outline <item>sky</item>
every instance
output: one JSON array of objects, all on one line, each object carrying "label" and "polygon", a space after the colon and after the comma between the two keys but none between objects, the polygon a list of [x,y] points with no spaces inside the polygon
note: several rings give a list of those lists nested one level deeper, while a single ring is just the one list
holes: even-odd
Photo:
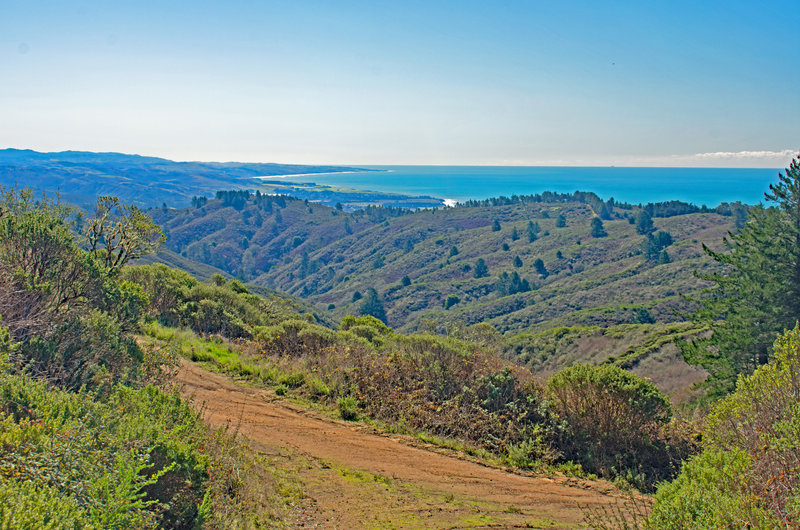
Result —
[{"label": "sky", "polygon": [[0,146],[50,151],[68,150],[113,151],[187,160],[344,164],[541,165],[784,167],[800,149],[800,42],[795,27],[800,14],[800,2],[564,1],[283,1],[80,1],[0,0]]}]

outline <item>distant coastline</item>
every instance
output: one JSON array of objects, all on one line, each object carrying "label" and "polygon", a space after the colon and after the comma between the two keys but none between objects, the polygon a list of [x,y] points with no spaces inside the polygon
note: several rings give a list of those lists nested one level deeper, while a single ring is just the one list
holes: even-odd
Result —
[{"label": "distant coastline", "polygon": [[264,175],[253,177],[260,179],[277,179],[295,177],[301,177],[321,175],[348,174],[358,173],[362,173],[364,171],[339,171],[335,172],[328,172],[306,173],[297,173],[278,175]]},{"label": "distant coastline", "polygon": [[326,172],[304,173],[297,173],[277,175],[263,175],[254,177],[254,178],[265,179],[275,179],[286,178],[301,177],[323,175],[350,174],[359,174],[367,172],[373,173],[387,173],[392,172],[395,170],[387,169],[368,169],[364,169],[344,171]]},{"label": "distant coastline", "polygon": [[304,176],[284,175],[279,177],[285,182],[312,177],[317,185],[416,196],[427,196],[458,202],[487,199],[492,197],[535,194],[547,191],[570,193],[577,191],[590,191],[607,200],[611,198],[632,204],[678,200],[713,207],[723,202],[741,202],[754,205],[762,201],[769,185],[776,182],[780,169],[762,168],[586,167],[514,166],[364,166],[366,171],[351,170],[332,173],[316,173]]}]

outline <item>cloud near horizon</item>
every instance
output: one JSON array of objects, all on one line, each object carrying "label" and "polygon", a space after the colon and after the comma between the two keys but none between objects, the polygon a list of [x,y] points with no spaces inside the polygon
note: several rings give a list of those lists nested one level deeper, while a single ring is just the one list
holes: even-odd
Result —
[{"label": "cloud near horizon", "polygon": [[780,151],[769,151],[765,150],[757,151],[719,152],[714,152],[700,153],[692,155],[693,158],[702,159],[770,159],[791,157],[799,151],[792,149],[785,149]]}]

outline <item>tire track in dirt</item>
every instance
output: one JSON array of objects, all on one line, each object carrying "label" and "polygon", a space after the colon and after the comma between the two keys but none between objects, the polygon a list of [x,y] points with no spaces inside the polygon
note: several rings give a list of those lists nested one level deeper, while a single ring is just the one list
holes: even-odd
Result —
[{"label": "tire track in dirt", "polygon": [[[207,371],[195,364],[183,361],[177,377],[183,394],[194,398],[195,407],[201,408],[208,424],[215,428],[227,426],[274,454],[286,449],[312,461],[315,475],[304,479],[312,506],[299,516],[297,526],[330,527],[376,526],[457,528],[468,527],[535,527],[544,528],[581,526],[584,517],[580,507],[614,506],[621,497],[608,482],[517,474],[447,454],[418,447],[419,442],[411,437],[381,434],[364,425],[334,420],[275,397],[268,391],[239,385],[222,375]],[[382,479],[373,486],[381,491],[356,490],[340,480],[341,487],[334,486],[346,473],[341,470],[356,470]],[[371,511],[383,516],[379,521],[370,518]]]}]

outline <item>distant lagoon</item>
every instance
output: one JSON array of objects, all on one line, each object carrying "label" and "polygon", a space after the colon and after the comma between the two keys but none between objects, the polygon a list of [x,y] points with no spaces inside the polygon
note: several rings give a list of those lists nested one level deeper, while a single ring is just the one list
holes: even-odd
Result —
[{"label": "distant lagoon", "polygon": [[284,176],[282,180],[297,182],[313,182],[324,185],[419,196],[424,195],[458,202],[502,196],[537,194],[546,191],[563,192],[592,191],[602,198],[637,204],[673,200],[680,200],[700,205],[715,206],[721,202],[739,201],[750,204],[761,203],[770,183],[776,183],[780,169],[633,167],[455,166],[358,166],[362,168],[382,171],[356,172]]}]

